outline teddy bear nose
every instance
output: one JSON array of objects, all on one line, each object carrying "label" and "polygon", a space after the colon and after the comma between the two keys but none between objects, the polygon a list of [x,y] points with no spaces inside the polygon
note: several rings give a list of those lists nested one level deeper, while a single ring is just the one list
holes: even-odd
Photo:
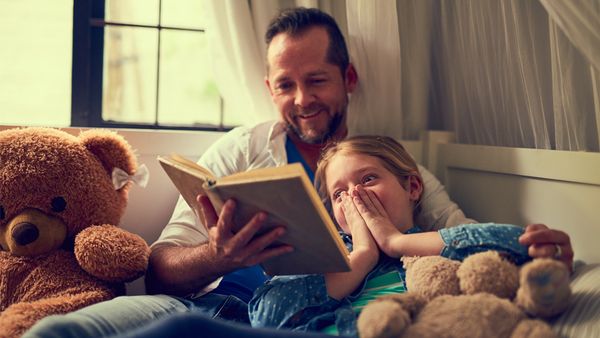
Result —
[{"label": "teddy bear nose", "polygon": [[12,232],[12,236],[16,243],[21,246],[24,246],[33,242],[39,237],[39,230],[33,223],[23,222],[18,224],[13,228]]}]

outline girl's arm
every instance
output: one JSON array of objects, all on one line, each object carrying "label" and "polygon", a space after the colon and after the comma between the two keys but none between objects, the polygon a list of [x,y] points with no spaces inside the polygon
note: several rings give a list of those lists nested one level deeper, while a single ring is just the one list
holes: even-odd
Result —
[{"label": "girl's arm", "polygon": [[327,290],[330,297],[339,300],[351,294],[363,281],[369,272],[374,268],[378,261],[379,257],[379,249],[364,220],[361,216],[349,195],[345,192],[341,194],[342,202],[342,208],[346,222],[350,228],[353,241],[353,250],[349,256],[351,271],[340,273],[331,273],[325,274],[325,278]]},{"label": "girl's arm", "polygon": [[412,256],[425,256],[440,255],[445,244],[439,232],[436,231],[419,233],[405,234],[398,232],[386,239],[386,250],[382,250],[390,257]]}]

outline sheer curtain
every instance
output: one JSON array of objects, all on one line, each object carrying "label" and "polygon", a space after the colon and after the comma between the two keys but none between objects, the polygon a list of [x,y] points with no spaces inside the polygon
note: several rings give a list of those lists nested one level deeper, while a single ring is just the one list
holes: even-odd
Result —
[{"label": "sheer curtain", "polygon": [[224,103],[225,124],[249,124],[274,118],[277,116],[264,83],[264,67],[262,47],[258,36],[255,32],[254,19],[250,11],[250,6],[247,1],[229,0],[206,1],[207,17],[211,18],[208,24],[207,33],[213,55],[213,72]]},{"label": "sheer curtain", "polygon": [[600,151],[600,0],[565,1],[561,0],[351,0],[344,1],[326,0],[211,0],[209,8],[215,19],[211,34],[216,48],[215,69],[227,111],[237,112],[241,123],[249,123],[278,117],[263,83],[265,48],[262,36],[269,20],[281,8],[301,5],[321,8],[333,14],[346,34],[352,61],[359,72],[359,85],[350,102],[349,125],[352,133],[375,133],[415,140],[423,129],[442,129],[454,131],[459,142],[550,149]]},{"label": "sheer curtain", "polygon": [[[264,83],[265,70],[266,48],[263,37],[270,20],[280,9],[297,6],[316,7],[339,17],[336,13],[340,11],[340,1],[326,0],[207,0],[205,4],[209,19],[207,33],[213,55],[213,72],[220,92],[224,102],[224,123],[231,125],[249,124],[278,118],[279,115],[272,103],[267,89]],[[345,22],[345,17],[339,21]]]},{"label": "sheer curtain", "polygon": [[419,132],[427,128],[428,106],[430,78],[430,48],[432,19],[431,15],[432,1],[427,0],[415,1],[404,0],[400,1],[386,0],[382,1],[348,1],[346,5],[347,10],[348,42],[352,61],[356,68],[359,76],[359,84],[350,102],[349,113],[349,126],[352,133],[382,134],[402,138],[418,138]]},{"label": "sheer curtain", "polygon": [[576,150],[592,150],[599,151],[600,145],[600,1],[578,1],[540,0],[550,17],[550,32],[552,63],[552,68],[554,76],[553,87],[554,107],[557,149]]},{"label": "sheer curtain", "polygon": [[565,1],[478,0],[474,1],[439,1],[435,14],[438,25],[434,37],[434,63],[437,69],[433,83],[432,108],[446,129],[455,130],[459,141],[469,143],[538,148],[598,151],[599,112],[598,71],[600,19],[597,0]]}]

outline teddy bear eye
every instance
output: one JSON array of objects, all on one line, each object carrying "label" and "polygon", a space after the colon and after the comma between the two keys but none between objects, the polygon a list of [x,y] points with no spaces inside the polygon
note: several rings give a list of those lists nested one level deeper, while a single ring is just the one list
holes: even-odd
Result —
[{"label": "teddy bear eye", "polygon": [[4,219],[5,218],[5,214],[4,209],[1,205],[0,208],[0,220]]},{"label": "teddy bear eye", "polygon": [[51,203],[52,211],[57,212],[61,212],[65,210],[67,204],[64,198],[59,196],[52,199]]}]

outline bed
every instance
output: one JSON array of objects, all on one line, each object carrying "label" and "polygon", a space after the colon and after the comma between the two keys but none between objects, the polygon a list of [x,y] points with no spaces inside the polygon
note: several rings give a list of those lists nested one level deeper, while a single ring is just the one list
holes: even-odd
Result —
[{"label": "bed", "polygon": [[[419,162],[431,170],[445,185],[452,199],[458,203],[468,216],[481,221],[505,222],[524,225],[533,222],[540,222],[565,231],[570,235],[575,252],[575,271],[572,277],[573,298],[566,313],[552,321],[554,329],[563,337],[600,337],[600,251],[597,244],[600,232],[600,153],[573,152],[469,145],[452,143],[453,135],[447,132],[429,131],[423,133],[420,140],[402,142]],[[189,158],[198,158],[206,148],[223,134],[218,132],[202,132],[119,130],[137,152],[140,163],[148,164],[151,174],[150,184],[144,189],[134,186],[130,193],[130,201],[122,223],[122,227],[139,234],[150,243],[158,237],[163,226],[167,223],[176,201],[178,193],[157,163],[156,156],[177,152]],[[133,295],[145,292],[141,279],[128,285],[128,294]],[[80,129],[67,127],[67,131],[78,134]],[[0,125],[0,130],[8,128]]]},{"label": "bed", "polygon": [[468,216],[484,222],[491,221],[519,224],[543,223],[566,232],[570,235],[575,254],[575,268],[571,284],[574,293],[567,312],[552,321],[553,328],[561,337],[600,337],[600,251],[598,244],[600,233],[600,153],[576,152],[483,146],[446,143],[453,138],[445,133],[437,134],[426,134],[422,139],[428,141],[420,147],[429,150],[422,159],[445,185],[452,199],[458,203]]}]

